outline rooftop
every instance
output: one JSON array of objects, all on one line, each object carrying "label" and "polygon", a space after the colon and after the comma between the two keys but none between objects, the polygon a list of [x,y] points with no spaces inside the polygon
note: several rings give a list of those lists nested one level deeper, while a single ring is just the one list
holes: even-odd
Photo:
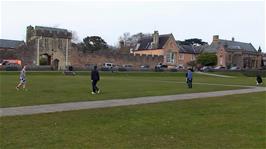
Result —
[{"label": "rooftop", "polygon": [[240,42],[236,41],[220,39],[219,40],[215,42],[213,41],[210,46],[206,47],[204,50],[204,51],[209,52],[215,52],[222,46],[223,46],[228,50],[243,50],[249,52],[257,52],[257,51],[253,46],[251,43]]},{"label": "rooftop", "polygon": [[8,48],[13,49],[20,45],[24,44],[24,41],[15,40],[1,39],[0,40],[0,48]]},{"label": "rooftop", "polygon": [[[148,36],[148,37],[141,38],[138,42],[139,45],[138,50],[149,50],[153,49],[151,47],[152,41],[153,43],[153,38],[152,36]],[[167,41],[172,35],[173,34],[162,34],[164,35],[159,35],[159,44],[157,49],[162,49],[165,44]]]}]

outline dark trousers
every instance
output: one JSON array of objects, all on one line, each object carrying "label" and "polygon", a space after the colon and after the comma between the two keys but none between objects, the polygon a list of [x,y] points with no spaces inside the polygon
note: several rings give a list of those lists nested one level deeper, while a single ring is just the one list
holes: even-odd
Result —
[{"label": "dark trousers", "polygon": [[93,80],[92,82],[92,86],[93,92],[97,93],[96,92],[100,89],[96,86],[98,81],[99,80]]},{"label": "dark trousers", "polygon": [[192,79],[187,79],[187,83],[189,88],[192,88]]}]

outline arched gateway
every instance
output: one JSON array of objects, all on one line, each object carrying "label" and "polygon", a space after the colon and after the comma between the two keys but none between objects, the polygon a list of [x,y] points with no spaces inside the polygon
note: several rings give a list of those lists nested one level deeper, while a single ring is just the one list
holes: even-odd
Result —
[{"label": "arched gateway", "polygon": [[32,45],[33,48],[34,46],[35,58],[35,64],[38,65],[51,65],[54,70],[61,70],[66,69],[66,66],[70,65],[68,55],[71,44],[72,33],[65,29],[53,28],[49,27],[35,26],[35,28],[31,26],[27,26],[27,35],[26,40],[27,44]]}]

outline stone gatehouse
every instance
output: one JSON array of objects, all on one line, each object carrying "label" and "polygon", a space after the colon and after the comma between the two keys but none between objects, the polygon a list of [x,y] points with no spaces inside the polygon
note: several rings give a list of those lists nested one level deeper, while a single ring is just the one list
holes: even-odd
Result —
[{"label": "stone gatehouse", "polygon": [[65,69],[66,66],[70,65],[69,60],[69,49],[71,49],[71,43],[72,33],[65,29],[53,28],[49,27],[35,26],[35,28],[31,26],[27,26],[26,39],[26,43],[29,48],[33,49],[34,53],[33,53],[35,58],[33,59],[33,63],[37,65],[52,65],[55,71],[56,70],[61,69]]}]

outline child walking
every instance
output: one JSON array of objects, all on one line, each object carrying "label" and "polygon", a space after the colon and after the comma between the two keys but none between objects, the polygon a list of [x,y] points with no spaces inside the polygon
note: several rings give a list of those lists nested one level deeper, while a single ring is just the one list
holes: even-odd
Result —
[{"label": "child walking", "polygon": [[25,91],[26,85],[26,64],[22,69],[20,73],[20,77],[19,78],[20,80],[17,86],[16,87],[16,88],[18,91],[21,87],[22,86]]}]

